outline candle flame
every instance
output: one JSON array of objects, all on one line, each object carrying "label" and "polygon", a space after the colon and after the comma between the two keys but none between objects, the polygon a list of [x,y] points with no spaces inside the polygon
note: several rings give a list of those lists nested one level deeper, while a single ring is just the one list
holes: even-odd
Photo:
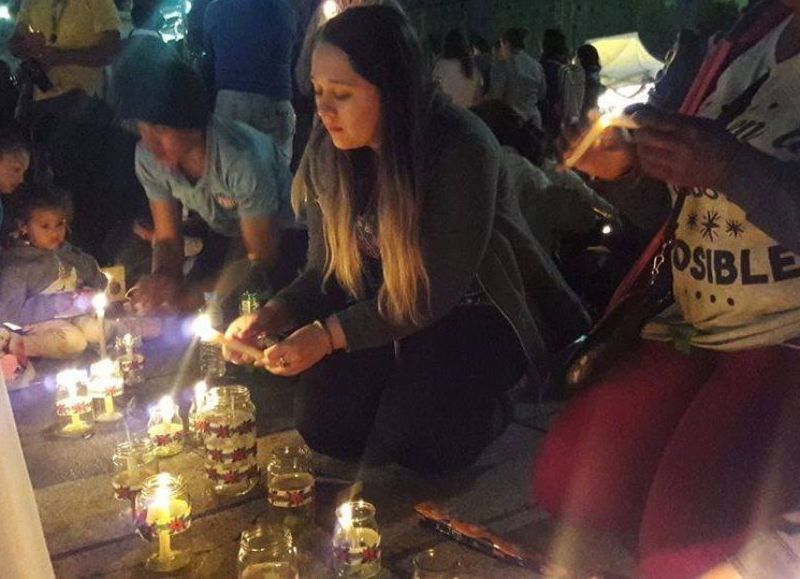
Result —
[{"label": "candle flame", "polygon": [[199,314],[192,323],[192,330],[194,334],[202,340],[206,341],[210,341],[216,336],[217,332],[212,325],[210,316],[206,314]]},{"label": "candle flame", "polygon": [[166,395],[160,399],[156,408],[151,411],[160,414],[164,422],[171,422],[175,413],[175,405],[173,399],[168,395]]},{"label": "candle flame", "polygon": [[97,292],[93,297],[91,301],[93,307],[98,316],[103,314],[108,303],[107,297],[104,292]]},{"label": "candle flame", "polygon": [[338,15],[340,11],[339,7],[335,0],[327,0],[323,3],[322,10],[323,16],[326,21],[331,19]]},{"label": "candle flame", "polygon": [[352,525],[352,505],[350,502],[346,502],[341,504],[337,510],[337,516],[339,524],[343,529],[350,529]]},{"label": "candle flame", "polygon": [[107,358],[105,358],[91,365],[91,375],[98,377],[113,377],[116,373],[116,364]]},{"label": "candle flame", "polygon": [[153,505],[155,507],[163,510],[161,514],[164,518],[169,519],[171,484],[171,475],[165,471],[157,475],[157,485],[154,498]]},{"label": "candle flame", "polygon": [[77,387],[78,383],[83,382],[87,380],[87,374],[86,370],[72,368],[64,370],[58,373],[56,379],[57,384],[65,387],[70,398],[73,398],[77,396]]},{"label": "candle flame", "polygon": [[194,389],[195,403],[198,411],[204,406],[205,398],[208,389],[205,381],[200,381],[195,384]]}]

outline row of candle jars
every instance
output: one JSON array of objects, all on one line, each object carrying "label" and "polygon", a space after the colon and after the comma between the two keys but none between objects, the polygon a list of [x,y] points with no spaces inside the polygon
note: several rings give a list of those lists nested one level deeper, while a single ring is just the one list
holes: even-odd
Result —
[{"label": "row of candle jars", "polygon": [[[352,579],[365,579],[377,576],[381,570],[381,536],[375,517],[375,507],[366,501],[358,500],[344,503],[336,511],[337,521],[332,542],[333,565],[337,577]],[[280,579],[295,579],[299,577],[298,555],[291,530],[287,526],[270,522],[244,531],[241,536],[239,555],[239,579],[249,579],[269,577]]]}]

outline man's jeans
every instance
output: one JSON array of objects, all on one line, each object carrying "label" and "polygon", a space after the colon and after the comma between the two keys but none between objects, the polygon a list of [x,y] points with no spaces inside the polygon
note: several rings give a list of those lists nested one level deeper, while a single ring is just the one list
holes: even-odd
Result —
[{"label": "man's jeans", "polygon": [[287,163],[291,163],[293,138],[295,133],[296,116],[290,101],[286,100],[279,100],[257,94],[228,90],[221,90],[217,93],[215,114],[240,121],[271,136],[279,150],[285,155]]}]

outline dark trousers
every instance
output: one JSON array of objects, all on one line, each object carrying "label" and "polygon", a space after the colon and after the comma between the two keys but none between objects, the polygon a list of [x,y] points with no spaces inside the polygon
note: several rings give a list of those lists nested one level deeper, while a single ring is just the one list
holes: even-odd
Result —
[{"label": "dark trousers", "polygon": [[504,426],[502,396],[523,374],[525,367],[524,356],[514,330],[493,306],[464,306],[455,308],[440,321],[393,344],[374,349],[350,353],[336,352],[301,375],[299,400],[296,406],[296,426],[306,441],[316,451],[343,459],[388,458],[420,472],[439,472],[455,470],[472,464],[484,448],[502,432]]}]

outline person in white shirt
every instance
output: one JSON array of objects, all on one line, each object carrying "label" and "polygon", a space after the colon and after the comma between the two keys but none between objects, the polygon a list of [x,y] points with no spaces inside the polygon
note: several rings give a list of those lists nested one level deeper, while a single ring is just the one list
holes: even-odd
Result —
[{"label": "person in white shirt", "polygon": [[465,33],[459,29],[452,29],[445,37],[443,44],[441,57],[436,62],[433,73],[434,80],[438,82],[443,92],[449,96],[456,105],[467,108],[471,107],[479,101],[482,90],[482,78],[474,62],[470,45]]},{"label": "person in white shirt", "polygon": [[500,44],[500,60],[492,66],[490,87],[487,98],[501,100],[513,108],[526,121],[532,121],[537,127],[542,128],[542,121],[538,106],[539,101],[545,97],[547,90],[544,71],[540,63],[525,52],[525,39],[529,31],[524,28],[510,28],[503,33]]}]

